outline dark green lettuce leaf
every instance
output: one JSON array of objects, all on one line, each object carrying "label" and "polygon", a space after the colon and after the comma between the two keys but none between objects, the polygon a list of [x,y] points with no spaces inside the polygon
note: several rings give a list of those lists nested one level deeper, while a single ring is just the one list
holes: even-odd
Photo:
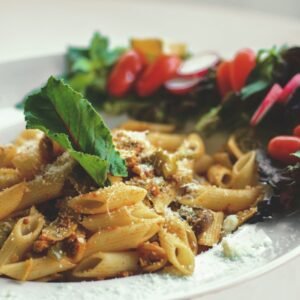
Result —
[{"label": "dark green lettuce leaf", "polygon": [[39,92],[28,97],[25,104],[25,119],[27,123],[27,128],[39,129],[46,133],[49,137],[59,143],[75,159],[100,186],[104,185],[108,171],[115,176],[126,176],[127,172],[125,164],[119,153],[115,150],[110,132],[99,115],[88,101],[84,99],[80,93],[76,92],[69,86],[65,84],[60,80],[50,77],[46,85]]},{"label": "dark green lettuce leaf", "polygon": [[88,47],[86,48],[69,47],[67,54],[68,68],[66,76],[66,81],[70,84],[72,88],[86,96],[87,96],[89,91],[95,92],[99,95],[106,93],[106,82],[110,69],[120,56],[125,50],[124,48],[111,48],[109,44],[109,39],[98,32],[95,32]]}]

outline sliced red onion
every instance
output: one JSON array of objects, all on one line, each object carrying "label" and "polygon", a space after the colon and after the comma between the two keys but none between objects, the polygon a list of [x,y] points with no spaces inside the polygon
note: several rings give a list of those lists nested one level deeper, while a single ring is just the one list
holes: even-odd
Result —
[{"label": "sliced red onion", "polygon": [[185,78],[179,77],[170,80],[165,83],[165,88],[171,93],[177,95],[184,95],[190,92],[202,79],[200,78]]},{"label": "sliced red onion", "polygon": [[274,84],[262,102],[253,115],[250,122],[251,126],[256,126],[263,118],[271,108],[278,100],[283,90],[281,86],[278,84]]},{"label": "sliced red onion", "polygon": [[206,75],[208,73],[209,69],[217,65],[220,61],[220,57],[216,53],[210,52],[208,53],[204,53],[193,56],[182,63],[182,64],[177,73],[179,77],[193,78],[198,77],[202,77]]},{"label": "sliced red onion", "polygon": [[300,73],[294,75],[290,81],[285,85],[281,94],[278,100],[278,102],[280,102],[284,104],[287,104],[289,100],[294,93],[300,86]]}]

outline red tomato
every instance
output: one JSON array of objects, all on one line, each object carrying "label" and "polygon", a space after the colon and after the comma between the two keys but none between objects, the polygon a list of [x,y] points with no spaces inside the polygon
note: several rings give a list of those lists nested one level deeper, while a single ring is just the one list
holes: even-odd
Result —
[{"label": "red tomato", "polygon": [[293,135],[300,138],[300,124],[296,126],[293,131]]},{"label": "red tomato", "polygon": [[146,69],[138,81],[136,87],[137,94],[142,97],[148,96],[160,88],[163,83],[177,75],[176,74],[178,69],[181,63],[181,59],[175,55],[161,55],[150,65]]},{"label": "red tomato", "polygon": [[130,50],[121,56],[118,62],[117,62],[109,76],[107,86],[108,92],[111,96],[120,97],[125,95],[130,89],[133,85],[144,66],[145,61],[142,55],[138,52],[134,50]]},{"label": "red tomato", "polygon": [[217,69],[216,74],[217,85],[221,95],[223,98],[230,90],[231,92],[232,88],[230,78],[230,68],[231,62],[229,61],[224,61],[219,65]]},{"label": "red tomato", "polygon": [[289,136],[277,136],[270,141],[268,145],[268,152],[270,156],[274,159],[282,162],[287,164],[292,163],[296,163],[300,159],[290,154],[296,153],[295,152],[300,150],[300,139],[299,137]]},{"label": "red tomato", "polygon": [[241,90],[244,86],[248,77],[250,73],[254,68],[256,64],[256,55],[254,51],[250,49],[243,49],[239,51],[238,51],[234,58],[230,67],[230,76],[231,84],[233,88],[233,90],[237,92]]}]

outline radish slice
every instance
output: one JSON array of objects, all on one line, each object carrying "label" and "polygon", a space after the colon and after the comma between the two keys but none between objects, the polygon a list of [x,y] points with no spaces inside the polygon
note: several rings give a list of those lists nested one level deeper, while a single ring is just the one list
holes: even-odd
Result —
[{"label": "radish slice", "polygon": [[293,94],[300,86],[300,73],[299,73],[292,77],[292,78],[284,87],[282,92],[278,100],[278,102],[280,102],[286,105]]},{"label": "radish slice", "polygon": [[180,77],[192,78],[205,76],[208,73],[209,69],[215,66],[219,63],[220,59],[220,57],[215,53],[202,53],[204,54],[199,54],[192,57],[183,62],[177,73]]},{"label": "radish slice", "polygon": [[278,84],[274,84],[260,105],[252,117],[250,122],[251,126],[256,126],[262,119],[276,102],[277,102],[283,90],[281,86]]},{"label": "radish slice", "polygon": [[165,83],[165,88],[171,93],[177,95],[184,95],[190,92],[202,79],[200,78],[185,78],[179,77],[170,80]]}]

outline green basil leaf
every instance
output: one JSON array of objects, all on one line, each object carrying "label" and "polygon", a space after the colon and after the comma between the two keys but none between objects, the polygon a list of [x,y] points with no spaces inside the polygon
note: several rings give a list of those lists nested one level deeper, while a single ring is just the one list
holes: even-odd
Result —
[{"label": "green basil leaf", "polygon": [[115,176],[127,176],[127,171],[125,163],[118,152],[115,150],[110,132],[99,115],[88,101],[83,98],[81,94],[76,92],[69,86],[65,84],[60,80],[50,77],[46,85],[37,93],[28,97],[25,104],[25,119],[27,123],[27,128],[39,129],[62,146],[65,150],[69,151],[70,155],[79,162],[87,172],[100,186],[104,185],[108,171]]}]

